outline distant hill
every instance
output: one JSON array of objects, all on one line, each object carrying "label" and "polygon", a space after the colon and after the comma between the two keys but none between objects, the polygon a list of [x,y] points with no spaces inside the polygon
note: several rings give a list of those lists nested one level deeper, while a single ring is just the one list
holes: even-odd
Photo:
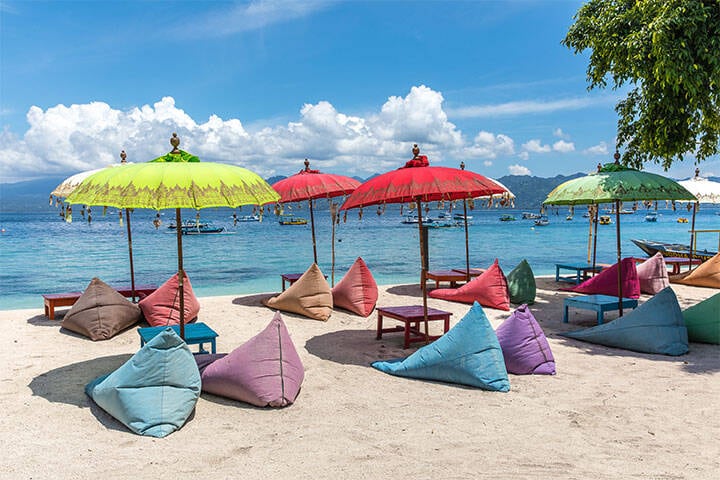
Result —
[{"label": "distant hill", "polygon": [[567,176],[559,175],[550,178],[522,175],[511,175],[502,177],[497,179],[515,194],[515,207],[519,209],[539,210],[548,194],[556,187],[565,181],[584,176],[582,173],[577,173]]},{"label": "distant hill", "polygon": [[273,176],[265,180],[269,183],[271,185],[287,178],[287,176],[279,175],[275,176]]}]

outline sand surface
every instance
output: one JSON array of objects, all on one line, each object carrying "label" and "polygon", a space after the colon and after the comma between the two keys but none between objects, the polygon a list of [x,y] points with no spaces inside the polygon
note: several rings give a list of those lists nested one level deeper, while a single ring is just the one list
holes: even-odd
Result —
[{"label": "sand surface", "polygon": [[[0,418],[0,478],[16,479],[67,478],[168,478],[315,479],[407,479],[414,478],[459,479],[487,478],[500,479],[719,479],[720,471],[720,346],[691,343],[689,354],[678,357],[634,353],[565,339],[557,333],[594,325],[594,313],[571,309],[570,324],[562,324],[562,300],[566,295],[553,280],[541,278],[533,312],[547,336],[557,364],[557,376],[510,376],[511,392],[499,393],[447,384],[394,377],[370,368],[371,361],[406,356],[416,349],[402,350],[402,334],[387,334],[379,341],[375,339],[376,315],[365,318],[337,310],[326,324],[291,314],[282,315],[305,367],[305,380],[295,404],[283,409],[262,409],[203,393],[187,425],[162,440],[135,435],[89,400],[83,390],[87,382],[122,365],[139,347],[139,336],[134,328],[108,341],[94,342],[61,329],[59,321],[46,320],[41,308],[0,312],[4,329],[0,346],[0,396],[3,414]],[[200,319],[218,332],[218,352],[228,352],[262,330],[273,316],[259,301],[268,295],[202,298]],[[418,285],[382,287],[378,306],[421,304]],[[714,294],[718,290],[673,286],[684,309]],[[430,299],[429,305],[453,312],[452,325],[461,319],[470,306]],[[511,313],[485,309],[495,328]]]}]

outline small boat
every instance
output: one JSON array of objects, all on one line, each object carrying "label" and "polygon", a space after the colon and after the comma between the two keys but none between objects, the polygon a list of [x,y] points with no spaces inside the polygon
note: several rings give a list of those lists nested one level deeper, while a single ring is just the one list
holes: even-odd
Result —
[{"label": "small boat", "polygon": [[516,219],[517,218],[512,215],[508,214],[503,214],[499,219],[499,220],[504,222],[509,221],[515,221]]},{"label": "small boat", "polygon": [[534,221],[535,226],[546,226],[550,224],[548,217],[543,215],[536,219]]},{"label": "small boat", "polygon": [[603,215],[599,217],[599,219],[598,223],[602,225],[608,225],[612,223],[612,220],[610,216],[606,215]]},{"label": "small boat", "polygon": [[[208,223],[203,221],[197,220],[186,220],[182,222],[182,228],[208,228]],[[174,230],[177,228],[175,222],[171,222],[166,228]]]},{"label": "small boat", "polygon": [[300,217],[296,217],[293,215],[279,215],[279,225],[305,225],[308,223],[307,219]]},{"label": "small boat", "polygon": [[208,222],[191,222],[184,222],[181,227],[181,231],[183,235],[207,234],[214,234],[223,232],[225,228],[221,226],[215,226]]},{"label": "small boat", "polygon": [[685,217],[678,217],[677,220],[678,223],[688,223],[688,219]]},{"label": "small boat", "polygon": [[566,219],[568,221],[574,220],[573,219],[573,214],[572,216],[571,214],[567,216]]},{"label": "small boat", "polygon": [[648,211],[644,219],[644,221],[649,222],[657,222],[657,213],[653,211]]},{"label": "small boat", "polygon": [[[401,223],[406,224],[415,224],[419,223],[419,219],[417,215],[407,215],[401,222]],[[423,223],[429,223],[433,221],[433,219],[429,217],[424,216],[422,219]]]},{"label": "small boat", "polygon": [[440,228],[457,227],[461,225],[458,222],[451,220],[436,219],[438,220],[432,220],[426,223],[424,221],[423,225],[429,228]]},{"label": "small boat", "polygon": [[[676,244],[663,242],[644,240],[632,239],[632,242],[649,256],[652,256],[659,252],[665,257],[675,257],[690,258],[690,247],[686,244]],[[704,249],[702,250],[696,250],[692,253],[694,258],[700,258],[704,260],[708,260],[717,254],[717,252],[709,251]]]},{"label": "small boat", "polygon": [[542,217],[542,215],[528,212],[523,212],[522,215],[522,219],[538,219]]},{"label": "small boat", "polygon": [[244,216],[238,216],[232,219],[236,222],[258,222],[259,220],[259,215],[242,215]]},{"label": "small boat", "polygon": [[456,213],[454,214],[453,215],[453,219],[462,221],[467,220],[469,221],[472,220],[473,216],[471,215],[465,215],[461,213]]}]

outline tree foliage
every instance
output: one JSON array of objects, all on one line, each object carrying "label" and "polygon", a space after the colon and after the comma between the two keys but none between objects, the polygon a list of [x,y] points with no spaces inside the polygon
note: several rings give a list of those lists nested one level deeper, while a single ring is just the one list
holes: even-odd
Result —
[{"label": "tree foliage", "polygon": [[616,105],[618,120],[617,148],[624,148],[622,163],[638,168],[649,162],[659,163],[667,170],[675,160],[682,161],[685,155],[692,154],[699,161],[718,153],[720,126],[720,0],[589,0],[575,15],[574,22],[562,43],[577,54],[587,49],[591,50],[587,72],[589,89],[606,87],[610,78],[613,90],[626,84],[631,87],[627,97]]}]

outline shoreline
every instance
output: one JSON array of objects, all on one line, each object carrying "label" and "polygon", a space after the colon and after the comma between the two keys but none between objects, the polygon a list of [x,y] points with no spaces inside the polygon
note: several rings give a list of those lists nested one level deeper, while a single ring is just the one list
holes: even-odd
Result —
[{"label": "shoreline", "polygon": [[[59,329],[60,321],[45,319],[42,308],[4,311],[6,329],[0,359],[4,366],[0,390],[6,413],[0,421],[0,434],[12,440],[12,448],[0,450],[0,467],[4,478],[134,478],[138,475],[175,479],[178,474],[208,474],[221,478],[265,479],[291,475],[296,478],[384,478],[415,475],[443,478],[603,478],[607,479],[646,478],[711,479],[720,468],[720,447],[716,440],[720,425],[720,346],[690,343],[690,353],[677,357],[643,354],[579,342],[556,335],[596,324],[594,312],[571,310],[570,324],[562,324],[562,298],[573,294],[556,290],[557,284],[546,277],[537,277],[538,295],[531,310],[543,329],[556,360],[557,375],[511,376],[509,393],[490,392],[457,385],[395,377],[370,368],[371,361],[407,356],[417,348],[402,349],[402,334],[387,334],[375,340],[376,314],[363,318],[337,309],[326,323],[291,314],[281,313],[305,369],[305,379],[295,404],[282,409],[263,409],[204,393],[185,427],[161,440],[135,435],[87,399],[83,391],[85,383],[120,366],[140,347],[135,326],[108,341],[96,342]],[[259,302],[266,294],[200,297],[200,319],[218,332],[218,352],[229,352],[265,328],[274,313]],[[380,286],[379,306],[420,304],[419,284]],[[683,309],[713,295],[717,290],[672,284]],[[468,305],[429,299],[429,306],[452,312],[451,325],[456,324],[469,309]],[[494,328],[513,312],[483,308]]]}]

